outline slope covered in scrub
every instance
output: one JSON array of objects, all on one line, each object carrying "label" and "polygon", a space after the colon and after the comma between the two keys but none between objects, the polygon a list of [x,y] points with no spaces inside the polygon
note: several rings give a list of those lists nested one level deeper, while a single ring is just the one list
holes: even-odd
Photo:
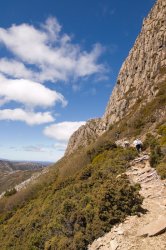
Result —
[{"label": "slope covered in scrub", "polygon": [[[86,153],[88,162],[84,168],[68,178],[64,177],[59,178],[56,172],[52,174],[52,179],[49,185],[46,186],[41,184],[34,196],[32,193],[26,203],[22,202],[13,207],[7,206],[8,212],[4,213],[2,207],[3,201],[0,202],[1,209],[0,222],[0,249],[86,249],[88,244],[98,237],[102,235],[109,230],[115,223],[123,221],[126,215],[135,214],[141,210],[141,206],[142,199],[138,193],[139,186],[131,186],[125,175],[120,176],[128,168],[128,161],[133,159],[138,153],[133,149],[125,149],[117,147],[113,144],[106,144],[96,148],[92,148]],[[15,199],[17,199],[18,194],[16,194]]]}]

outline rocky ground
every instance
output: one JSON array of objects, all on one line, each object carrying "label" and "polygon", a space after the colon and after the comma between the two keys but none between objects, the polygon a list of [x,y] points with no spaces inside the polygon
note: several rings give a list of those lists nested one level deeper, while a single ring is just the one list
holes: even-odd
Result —
[{"label": "rocky ground", "polygon": [[131,162],[131,167],[128,169],[127,174],[129,178],[132,183],[140,183],[141,187],[140,194],[144,197],[143,206],[142,206],[147,212],[138,216],[130,216],[122,223],[113,227],[111,231],[95,241],[94,241],[92,245],[88,247],[88,250],[142,250],[140,249],[149,250],[166,250],[166,181],[162,181],[159,177],[154,169],[150,167],[148,154],[141,154],[141,156]]}]

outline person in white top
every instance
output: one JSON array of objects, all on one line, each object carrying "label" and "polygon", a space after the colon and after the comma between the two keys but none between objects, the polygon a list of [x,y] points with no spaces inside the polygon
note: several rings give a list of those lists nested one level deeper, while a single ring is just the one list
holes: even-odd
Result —
[{"label": "person in white top", "polygon": [[139,153],[140,152],[142,151],[142,141],[140,139],[136,139],[136,141],[135,139],[133,143]]}]

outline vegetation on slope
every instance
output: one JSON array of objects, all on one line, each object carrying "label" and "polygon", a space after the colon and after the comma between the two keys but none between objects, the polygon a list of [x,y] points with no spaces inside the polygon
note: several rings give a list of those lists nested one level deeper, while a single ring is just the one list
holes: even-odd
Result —
[{"label": "vegetation on slope", "polygon": [[13,188],[17,185],[26,180],[30,178],[34,173],[37,173],[41,170],[29,170],[23,171],[19,170],[21,171],[5,172],[1,172],[0,170],[0,194],[5,191]]},{"label": "vegetation on slope", "polygon": [[163,122],[163,123],[157,126],[157,133],[154,135],[153,135],[149,133],[146,135],[146,139],[144,144],[144,148],[145,147],[150,149],[150,163],[152,167],[156,168],[156,169],[158,173],[161,177],[161,179],[166,179],[166,123]]},{"label": "vegetation on slope", "polygon": [[52,176],[52,180],[49,185],[42,186],[38,191],[36,196],[20,206],[15,207],[15,211],[9,209],[7,213],[2,212],[0,218],[0,249],[62,249],[76,250],[87,249],[87,245],[96,238],[102,235],[109,230],[116,223],[123,221],[126,215],[135,214],[141,210],[141,204],[142,200],[138,193],[138,187],[130,185],[125,175],[123,174],[128,166],[128,161],[134,158],[138,153],[133,149],[126,149],[118,148],[113,144],[108,142],[104,145],[89,149],[86,155],[89,162],[81,171],[76,172],[74,176],[68,177],[58,178],[56,173]]}]

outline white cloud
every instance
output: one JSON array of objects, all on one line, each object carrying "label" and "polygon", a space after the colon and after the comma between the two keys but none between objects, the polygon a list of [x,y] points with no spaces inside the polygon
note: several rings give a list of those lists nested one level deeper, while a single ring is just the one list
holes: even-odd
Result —
[{"label": "white cloud", "polygon": [[47,32],[47,36],[48,35],[50,40],[52,41],[56,41],[59,37],[59,32],[61,31],[62,27],[59,23],[57,19],[55,17],[51,17],[47,19],[45,23],[45,24],[42,25],[43,29]]},{"label": "white cloud", "polygon": [[81,126],[86,124],[85,123],[84,121],[80,121],[78,122],[63,122],[51,125],[46,127],[43,132],[45,135],[58,141],[67,142],[72,134]]},{"label": "white cloud", "polygon": [[64,97],[59,93],[55,91],[53,91],[47,88],[43,85],[39,83],[28,80],[22,79],[8,79],[0,75],[0,103],[3,104],[8,102],[13,101],[24,104],[25,106],[36,107],[38,106],[43,107],[49,107],[53,106],[57,102],[61,102],[64,107],[67,103]]},{"label": "white cloud", "polygon": [[[14,75],[24,77],[26,73],[30,79],[44,82],[48,80],[54,82],[59,80],[63,81],[67,81],[71,79],[75,79],[79,77],[84,77],[89,76],[93,74],[103,73],[105,69],[104,65],[98,63],[98,59],[103,52],[102,46],[98,44],[93,46],[93,50],[89,52],[82,50],[80,46],[76,44],[73,44],[70,36],[62,32],[62,28],[55,17],[47,19],[45,24],[41,25],[41,28],[37,28],[31,25],[27,24],[13,25],[8,29],[0,28],[0,43],[5,45],[9,51],[11,51],[17,58],[17,59],[25,64],[24,67],[18,62],[20,70],[13,69],[12,60],[10,63],[4,62],[8,65],[5,71],[3,66],[1,70],[5,73],[10,73],[14,70]],[[36,71],[35,69],[33,73],[26,68],[30,66],[28,65],[35,66]]]},{"label": "white cloud", "polygon": [[15,77],[13,78],[18,78],[22,77],[24,78],[31,79],[35,78],[34,73],[30,70],[27,69],[24,64],[13,59],[3,58],[1,58],[0,61],[0,72],[8,76]]},{"label": "white cloud", "polygon": [[100,44],[96,44],[93,49],[89,54],[85,52],[80,56],[78,63],[75,70],[76,70],[76,75],[82,77],[96,73],[104,71],[104,67],[103,65],[99,65],[95,63],[100,55],[101,55],[104,49],[103,48]]},{"label": "white cloud", "polygon": [[[23,121],[30,125],[51,122],[54,120],[50,112],[41,112],[35,113],[35,109],[38,108],[52,109],[57,102],[60,102],[63,106],[67,105],[67,102],[62,94],[45,86],[46,82],[68,81],[74,85],[73,89],[79,89],[75,81],[79,78],[85,78],[85,79],[94,74],[98,77],[105,75],[106,69],[105,65],[99,63],[99,58],[103,52],[103,47],[99,44],[94,44],[91,51],[85,51],[79,44],[74,44],[70,35],[62,32],[62,27],[56,19],[51,17],[46,20],[46,22],[38,27],[25,23],[18,25],[13,25],[8,28],[4,28],[0,27],[0,46],[4,45],[10,54],[10,57],[6,57],[0,58],[0,105],[11,104],[14,108],[12,111],[11,106],[5,106],[10,109],[0,110],[0,119],[6,120],[4,119]],[[52,137],[60,141],[67,141],[70,136],[83,122],[63,122],[65,123],[56,124],[46,128],[44,132],[47,136]],[[24,107],[19,108],[20,105]]]},{"label": "white cloud", "polygon": [[0,110],[0,120],[20,121],[27,123],[29,125],[37,125],[54,121],[54,119],[51,114],[50,112],[41,112],[33,113],[35,112],[26,111],[22,109],[13,109],[15,110],[9,109],[3,109],[5,110]]}]

